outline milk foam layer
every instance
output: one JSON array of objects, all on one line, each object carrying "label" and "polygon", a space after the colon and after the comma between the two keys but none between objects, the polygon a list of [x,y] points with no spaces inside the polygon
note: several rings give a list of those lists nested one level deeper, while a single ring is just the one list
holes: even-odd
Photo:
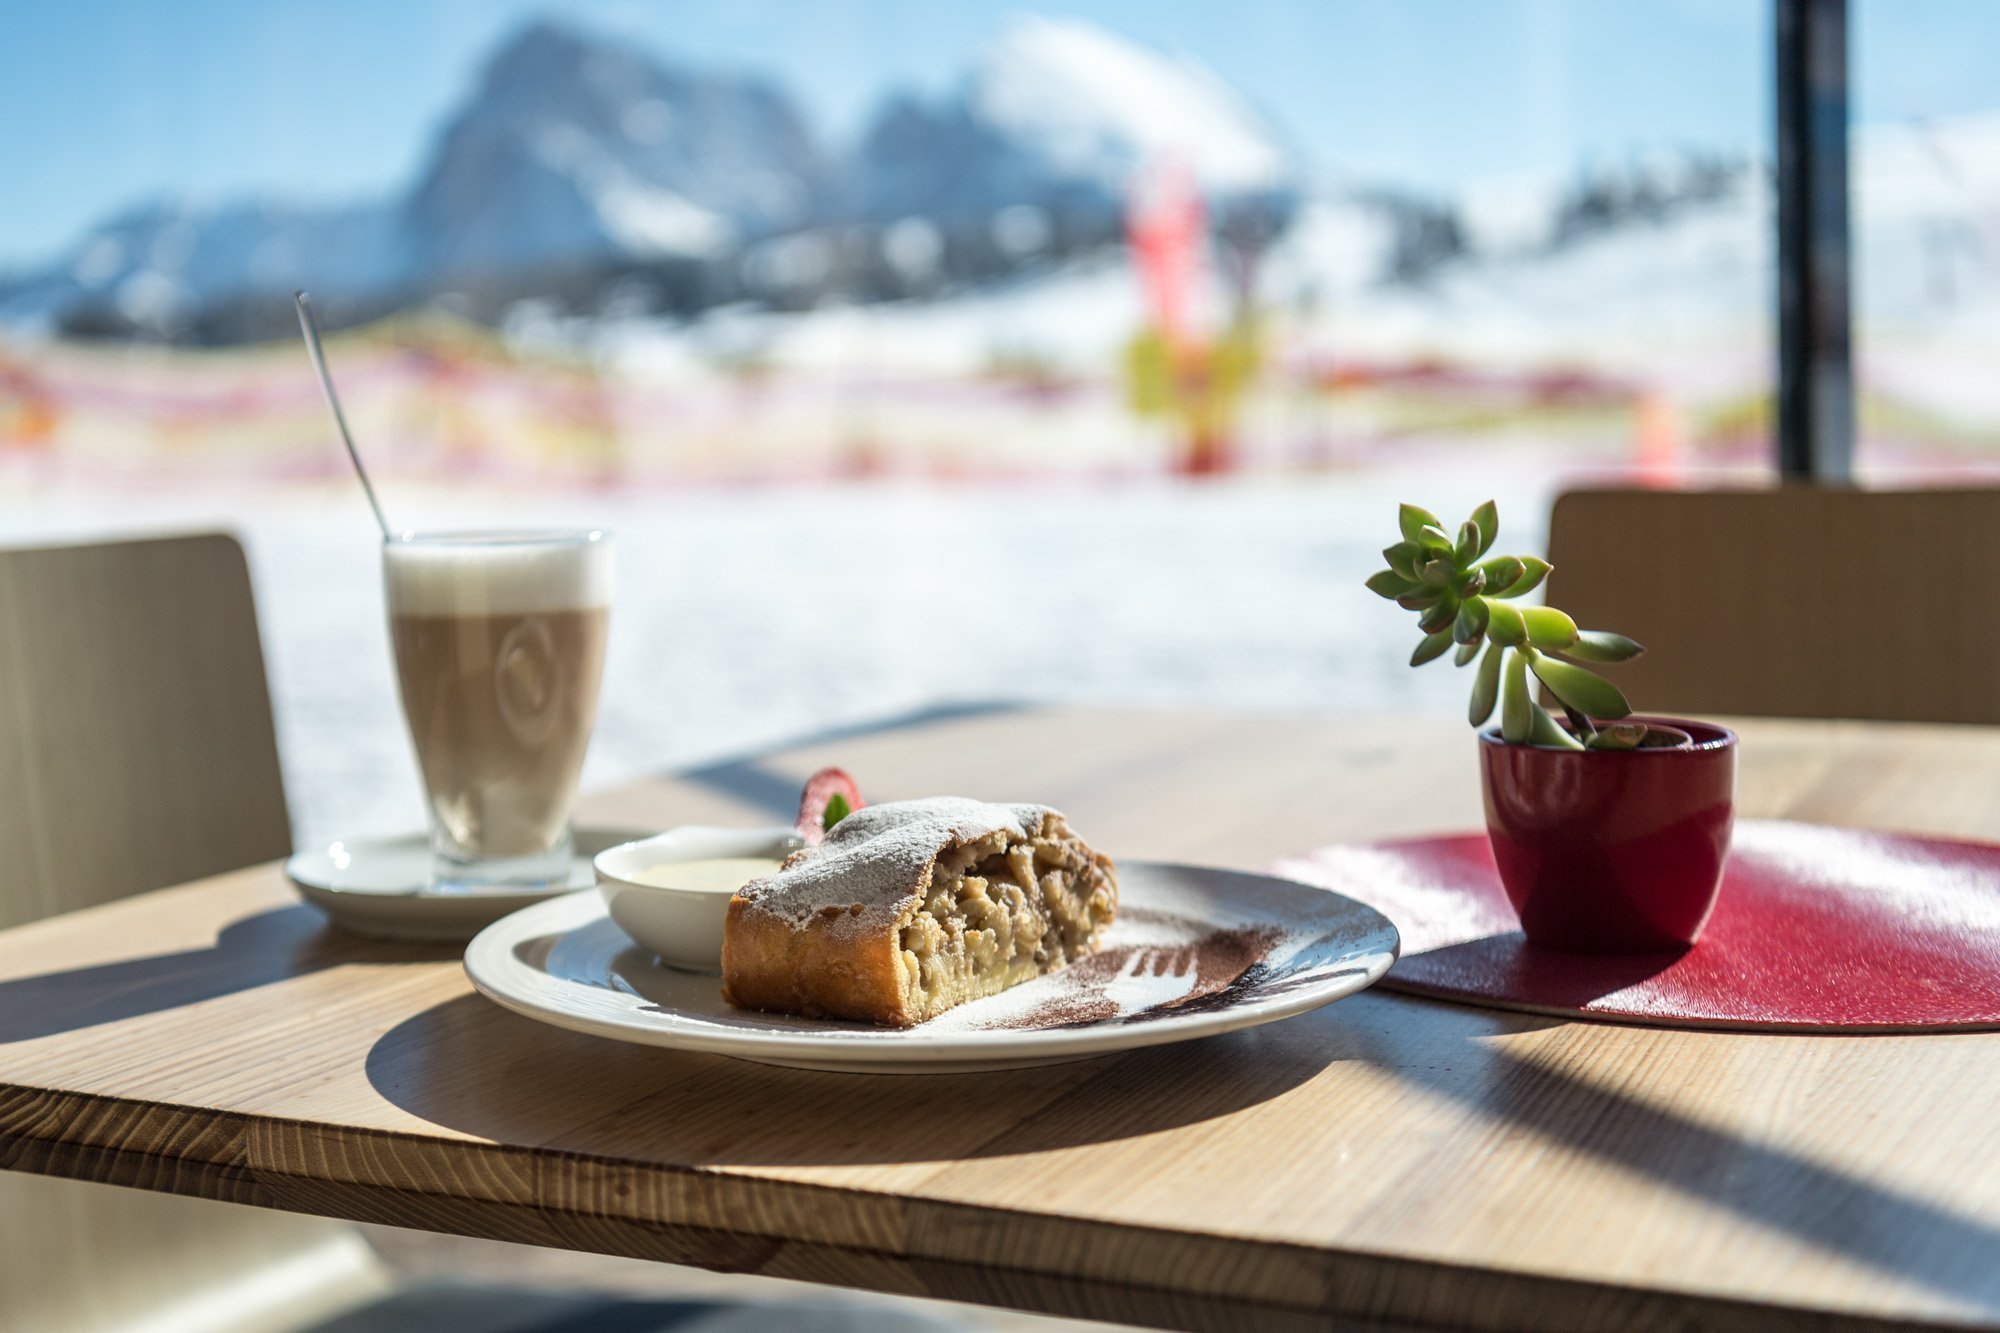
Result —
[{"label": "milk foam layer", "polygon": [[384,549],[385,582],[391,614],[454,615],[507,614],[608,607],[611,593],[611,550],[608,535],[591,539],[539,538],[529,534],[466,535],[393,540]]}]

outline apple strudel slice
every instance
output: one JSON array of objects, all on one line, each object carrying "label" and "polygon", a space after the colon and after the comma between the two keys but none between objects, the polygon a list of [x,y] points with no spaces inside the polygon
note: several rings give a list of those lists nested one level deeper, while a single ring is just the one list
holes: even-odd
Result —
[{"label": "apple strudel slice", "polygon": [[813,1017],[837,1017],[906,1028],[967,1001],[994,994],[1094,953],[1117,910],[1114,864],[1071,832],[1060,812],[1034,804],[989,804],[952,796],[867,806],[839,820],[820,843],[795,852],[777,873],[741,888],[729,906],[722,957],[724,998],[741,1007]]}]

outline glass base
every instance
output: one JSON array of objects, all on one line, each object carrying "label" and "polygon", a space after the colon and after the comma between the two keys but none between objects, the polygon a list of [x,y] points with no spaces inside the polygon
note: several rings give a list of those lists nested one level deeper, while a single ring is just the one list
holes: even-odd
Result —
[{"label": "glass base", "polygon": [[505,858],[479,858],[465,857],[434,844],[432,866],[432,891],[437,892],[488,890],[496,888],[538,889],[565,887],[569,881],[574,855],[573,837],[566,831],[559,843],[549,851],[529,856]]}]

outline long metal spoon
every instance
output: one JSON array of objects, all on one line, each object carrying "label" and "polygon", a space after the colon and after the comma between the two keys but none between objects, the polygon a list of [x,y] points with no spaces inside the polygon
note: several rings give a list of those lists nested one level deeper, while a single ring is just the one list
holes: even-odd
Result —
[{"label": "long metal spoon", "polygon": [[381,531],[385,542],[393,540],[391,531],[350,432],[326,364],[318,328],[310,307],[308,294],[302,290],[294,292],[302,331],[311,360],[342,439]]}]

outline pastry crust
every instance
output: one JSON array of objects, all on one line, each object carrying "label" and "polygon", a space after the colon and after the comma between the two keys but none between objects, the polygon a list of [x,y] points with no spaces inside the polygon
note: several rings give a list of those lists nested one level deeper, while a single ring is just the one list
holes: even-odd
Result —
[{"label": "pastry crust", "polygon": [[794,853],[777,874],[745,886],[730,903],[723,949],[723,995],[740,1007],[816,1017],[837,1017],[907,1027],[965,1001],[1002,990],[1093,953],[1117,909],[1114,865],[1069,831],[1061,813],[1037,805],[996,805],[948,797],[870,806],[843,818],[820,844]]}]

